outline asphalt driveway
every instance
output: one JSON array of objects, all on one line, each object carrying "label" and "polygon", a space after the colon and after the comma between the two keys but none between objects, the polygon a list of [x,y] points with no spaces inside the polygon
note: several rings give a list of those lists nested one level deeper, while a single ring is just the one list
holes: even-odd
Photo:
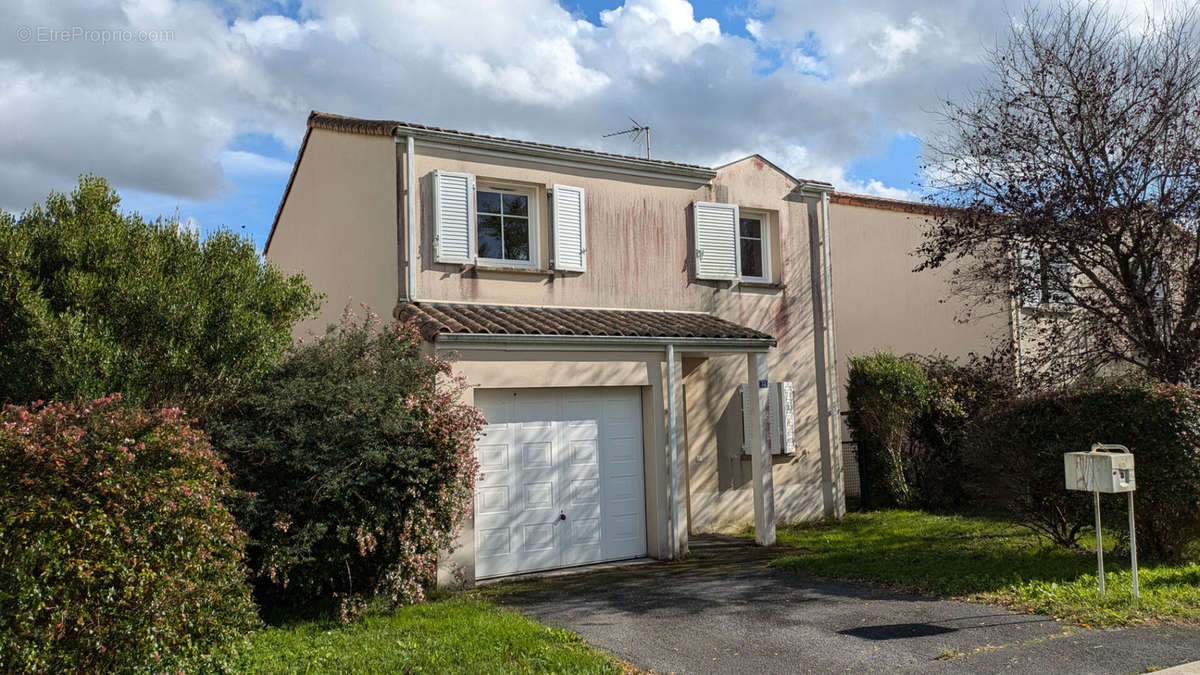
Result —
[{"label": "asphalt driveway", "polygon": [[735,538],[709,537],[692,540],[692,556],[686,561],[631,566],[565,576],[495,585],[498,600],[549,625],[573,630],[590,642],[639,667],[661,672],[705,673],[890,672],[977,672],[1138,673],[1200,659],[1200,629],[1181,627],[1139,627],[1110,631],[1085,630],[1033,614],[1016,614],[993,606],[897,594],[866,586],[820,581],[766,567],[771,554]]}]

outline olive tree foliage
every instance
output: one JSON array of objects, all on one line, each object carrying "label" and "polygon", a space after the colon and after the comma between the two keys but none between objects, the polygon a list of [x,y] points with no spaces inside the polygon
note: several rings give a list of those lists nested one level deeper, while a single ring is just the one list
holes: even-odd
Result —
[{"label": "olive tree foliage", "polygon": [[147,406],[182,407],[200,416],[271,370],[291,345],[293,323],[314,313],[320,301],[302,275],[289,275],[263,260],[249,239],[225,229],[202,238],[173,220],[147,221],[137,214],[119,211],[119,195],[101,178],[85,175],[71,194],[51,193],[45,201],[17,215],[0,211],[0,401],[21,405],[37,400],[95,398],[120,391],[127,402]]},{"label": "olive tree foliage", "polygon": [[942,134],[927,141],[926,169],[936,204],[947,208],[931,220],[918,254],[923,259],[917,269],[953,267],[959,294],[1006,307],[1013,298],[1025,306],[1023,328],[1032,345],[1024,356],[1029,370],[1068,380],[1120,362],[1167,382],[1200,382],[1200,85],[1200,40],[1195,9],[1184,9],[1138,25],[1098,4],[1073,3],[1044,10],[1030,9],[1012,20],[1009,40],[990,51],[991,77],[964,100],[945,103]]}]

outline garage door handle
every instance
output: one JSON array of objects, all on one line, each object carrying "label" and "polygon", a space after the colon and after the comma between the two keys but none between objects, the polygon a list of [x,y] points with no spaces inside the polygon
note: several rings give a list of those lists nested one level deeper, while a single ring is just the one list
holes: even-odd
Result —
[{"label": "garage door handle", "polygon": [[566,518],[565,512],[560,511],[560,514],[558,520],[566,520],[567,516]]}]

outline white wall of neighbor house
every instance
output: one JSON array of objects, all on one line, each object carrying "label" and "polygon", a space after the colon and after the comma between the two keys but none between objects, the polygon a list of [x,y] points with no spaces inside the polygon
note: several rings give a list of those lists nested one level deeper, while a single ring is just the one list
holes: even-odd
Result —
[{"label": "white wall of neighbor house", "polygon": [[924,205],[850,196],[835,198],[830,208],[835,308],[834,322],[842,401],[844,407],[848,358],[883,349],[899,354],[942,355],[963,360],[971,353],[986,355],[1011,334],[1008,307],[968,313],[967,300],[954,294],[951,269],[945,267],[921,272],[912,271],[921,261],[915,254],[930,216],[920,208]]}]

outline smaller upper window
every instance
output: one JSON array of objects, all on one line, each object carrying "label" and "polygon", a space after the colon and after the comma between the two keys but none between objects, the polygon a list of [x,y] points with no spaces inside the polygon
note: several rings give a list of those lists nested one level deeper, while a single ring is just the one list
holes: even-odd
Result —
[{"label": "smaller upper window", "polygon": [[769,219],[766,214],[743,211],[740,212],[738,237],[739,245],[740,278],[746,281],[770,282],[770,234]]},{"label": "smaller upper window", "polygon": [[517,188],[480,184],[476,190],[476,248],[477,258],[485,262],[521,266],[535,266],[537,258],[536,238],[537,234],[536,193],[533,188]]}]

